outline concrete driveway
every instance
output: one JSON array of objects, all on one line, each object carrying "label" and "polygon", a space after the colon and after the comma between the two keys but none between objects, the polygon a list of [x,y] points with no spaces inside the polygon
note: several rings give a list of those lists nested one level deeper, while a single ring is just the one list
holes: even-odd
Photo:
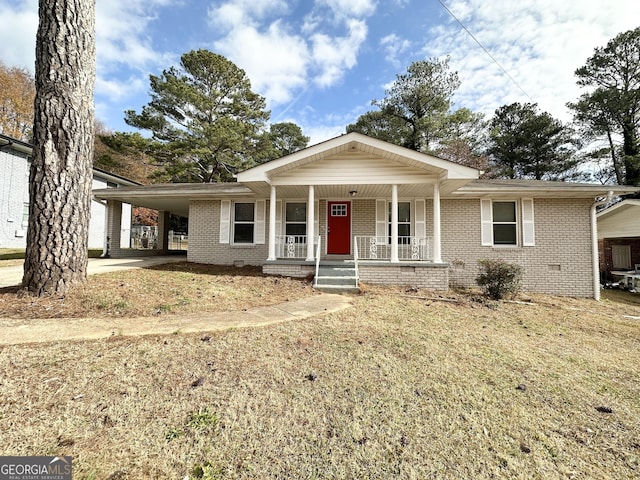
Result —
[{"label": "concrete driveway", "polygon": [[[186,255],[169,255],[167,256],[156,256],[125,258],[90,258],[88,262],[88,275],[92,275],[116,271],[147,267],[186,260]],[[23,265],[5,266],[0,261],[0,288],[11,286],[20,285],[22,280],[23,272]]]}]

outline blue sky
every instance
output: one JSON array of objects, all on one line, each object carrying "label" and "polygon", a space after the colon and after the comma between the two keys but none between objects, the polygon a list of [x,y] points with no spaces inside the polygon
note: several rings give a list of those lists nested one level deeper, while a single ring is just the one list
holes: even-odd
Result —
[{"label": "blue sky", "polygon": [[[496,108],[508,103],[532,101],[564,122],[571,120],[565,104],[580,95],[573,72],[598,48],[619,33],[640,26],[640,1],[628,0],[442,0],[510,75],[508,77],[436,0],[97,0],[97,42],[98,68],[95,99],[97,117],[113,131],[132,130],[123,121],[124,109],[138,110],[149,101],[149,74],[160,74],[162,70],[179,63],[180,54],[200,47],[222,54],[246,71],[255,91],[266,97],[272,122],[292,121],[300,125],[313,144],[344,133],[346,125],[371,108],[370,101],[383,98],[385,89],[412,61],[449,55],[452,68],[457,71],[463,84],[454,97],[455,107],[466,107],[490,116]],[[35,34],[37,27],[37,0],[0,0],[0,61],[12,66],[24,66],[33,71]]]}]

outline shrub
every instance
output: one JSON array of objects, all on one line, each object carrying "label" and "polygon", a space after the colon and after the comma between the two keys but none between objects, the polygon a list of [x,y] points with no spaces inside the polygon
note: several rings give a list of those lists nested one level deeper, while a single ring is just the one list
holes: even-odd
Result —
[{"label": "shrub", "polygon": [[503,299],[507,295],[513,296],[519,292],[521,287],[522,269],[521,265],[507,263],[501,260],[494,260],[487,259],[483,260],[479,260],[480,268],[480,272],[475,282],[482,288],[485,294],[492,299],[497,300]]}]

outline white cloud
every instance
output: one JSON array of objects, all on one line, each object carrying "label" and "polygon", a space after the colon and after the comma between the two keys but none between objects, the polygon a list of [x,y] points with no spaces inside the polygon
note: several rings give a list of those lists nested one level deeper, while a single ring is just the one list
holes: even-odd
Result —
[{"label": "white cloud", "polygon": [[349,18],[366,17],[371,15],[375,12],[376,6],[376,2],[372,0],[317,0],[317,5],[326,5],[331,8],[331,9],[338,18]]},{"label": "white cloud", "polygon": [[278,104],[287,102],[291,100],[293,91],[304,86],[306,82],[307,67],[309,62],[307,46],[303,38],[289,34],[284,30],[279,22],[274,22],[262,33],[252,26],[238,26],[221,40],[215,43],[215,47],[225,55],[229,57],[239,66],[245,69],[255,91],[259,91],[271,102]]},{"label": "white cloud", "polygon": [[426,56],[451,56],[451,66],[459,72],[462,84],[455,99],[459,104],[491,115],[496,108],[507,103],[535,101],[544,110],[564,121],[569,121],[571,117],[565,103],[576,99],[581,92],[575,83],[574,71],[592,55],[595,47],[603,46],[618,33],[637,27],[637,20],[640,16],[640,2],[629,2],[625,0],[610,0],[605,9],[599,0],[586,0],[579,2],[559,2],[555,0],[522,0],[518,2],[499,0],[488,3],[482,0],[456,0],[448,6],[456,16],[473,34],[527,94],[530,99],[499,68],[492,60],[453,19],[445,26],[432,30],[432,40],[423,47]]},{"label": "white cloud", "polygon": [[9,66],[25,67],[33,73],[35,65],[35,41],[38,24],[37,2],[25,0],[21,2],[15,2],[4,0],[0,0],[0,17],[3,26],[0,30],[0,60]]},{"label": "white cloud", "polygon": [[149,34],[150,25],[157,17],[157,11],[159,7],[182,4],[182,0],[111,0],[107,2],[97,2],[96,11],[96,37],[98,70],[108,71],[122,64],[145,71],[157,66],[165,64],[166,54],[157,51]]},{"label": "white cloud", "polygon": [[337,37],[333,38],[323,34],[316,34],[312,36],[313,48],[313,61],[319,68],[320,72],[318,76],[314,79],[315,83],[321,87],[328,87],[335,84],[342,76],[345,70],[353,68],[357,62],[357,53],[361,45],[365,41],[367,34],[367,27],[364,21],[352,19],[348,21],[349,34],[345,37]]},{"label": "white cloud", "polygon": [[[216,3],[208,12],[210,24],[224,35],[213,43],[215,48],[247,72],[254,89],[266,97],[270,105],[288,103],[311,83],[321,88],[327,88],[339,82],[347,71],[356,65],[358,52],[367,35],[366,21],[356,17],[371,15],[375,10],[375,2],[368,0],[319,0],[304,18],[302,24],[292,24],[286,29],[283,18],[289,11],[289,6],[282,0],[268,0],[264,2],[255,2],[251,0],[230,0]],[[333,17],[326,19],[326,9],[333,13]],[[347,30],[345,35],[336,34],[336,30]]]},{"label": "white cloud", "polygon": [[380,40],[380,44],[385,52],[385,59],[395,68],[399,68],[403,65],[399,57],[411,47],[411,43],[408,39],[403,39],[394,33],[395,34],[390,34],[384,37]]},{"label": "white cloud", "polygon": [[210,7],[208,13],[211,24],[222,29],[227,32],[232,30],[236,27],[250,25],[256,26],[258,21],[282,15],[286,13],[289,8],[286,1],[282,0],[230,0],[224,3]]}]

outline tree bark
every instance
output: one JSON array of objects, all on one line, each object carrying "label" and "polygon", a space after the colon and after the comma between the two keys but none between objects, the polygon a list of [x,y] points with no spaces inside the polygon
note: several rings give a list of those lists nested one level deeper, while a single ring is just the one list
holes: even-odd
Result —
[{"label": "tree bark", "polygon": [[37,295],[64,295],[73,284],[85,282],[88,257],[88,229],[90,216],[92,173],[94,114],[93,92],[95,80],[95,0],[39,0],[39,24],[36,42],[36,96],[34,108],[34,151],[30,173],[29,187],[30,209],[23,286]]}]

